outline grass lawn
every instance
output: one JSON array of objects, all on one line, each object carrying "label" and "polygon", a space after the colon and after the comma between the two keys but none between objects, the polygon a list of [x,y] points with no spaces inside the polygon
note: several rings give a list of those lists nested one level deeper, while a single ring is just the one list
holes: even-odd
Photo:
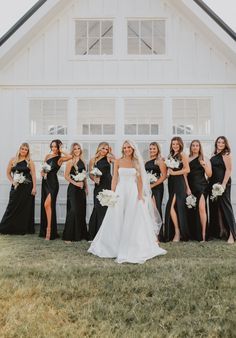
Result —
[{"label": "grass lawn", "polygon": [[88,243],[84,242],[65,245],[61,240],[48,242],[34,235],[27,236],[0,236],[0,337],[22,337],[26,338],[45,337],[161,337],[220,337],[225,338],[236,337],[236,245],[228,245],[224,242],[216,241],[204,244],[196,243],[170,243],[161,245],[169,251],[167,255],[153,259],[142,265],[118,264],[109,259],[99,259],[87,253]]}]

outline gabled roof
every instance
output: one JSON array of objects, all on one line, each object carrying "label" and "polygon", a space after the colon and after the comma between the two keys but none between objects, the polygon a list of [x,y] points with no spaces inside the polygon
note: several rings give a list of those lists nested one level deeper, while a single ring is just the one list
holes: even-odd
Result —
[{"label": "gabled roof", "polygon": [[[49,0],[38,0],[33,7],[28,10],[7,32],[0,38],[0,46],[2,46],[19,28],[30,18]],[[189,0],[187,1],[192,1],[195,3],[211,17],[234,41],[236,41],[236,32],[231,29],[210,7],[202,0]]]}]

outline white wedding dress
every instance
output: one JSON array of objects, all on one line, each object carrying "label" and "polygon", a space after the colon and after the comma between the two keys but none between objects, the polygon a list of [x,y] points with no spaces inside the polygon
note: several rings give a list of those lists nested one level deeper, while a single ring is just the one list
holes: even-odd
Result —
[{"label": "white wedding dress", "polygon": [[108,207],[104,220],[99,230],[88,251],[89,252],[100,257],[107,258],[115,258],[118,263],[128,262],[131,263],[143,263],[147,260],[159,255],[167,254],[165,250],[159,247],[154,230],[153,222],[148,210],[147,203],[140,200],[138,200],[138,192],[136,180],[136,168],[119,168],[119,181],[116,188],[116,192],[119,196],[118,201],[114,207]]}]

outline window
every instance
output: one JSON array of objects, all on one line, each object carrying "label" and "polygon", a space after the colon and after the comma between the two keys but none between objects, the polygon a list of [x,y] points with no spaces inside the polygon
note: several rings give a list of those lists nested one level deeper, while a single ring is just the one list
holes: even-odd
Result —
[{"label": "window", "polygon": [[210,102],[210,98],[188,98],[186,99],[180,98],[176,99],[173,99],[173,134],[182,135],[192,135],[190,134],[199,135],[210,135],[211,131],[211,121]]},{"label": "window", "polygon": [[166,53],[166,31],[165,20],[152,20],[146,19],[148,20],[128,20],[127,24],[128,38],[127,44],[128,48],[128,54],[143,55],[162,55]]},{"label": "window", "polygon": [[30,136],[45,135],[67,135],[67,100],[55,99],[37,99],[35,100],[30,100],[29,104],[30,126]]},{"label": "window", "polygon": [[115,135],[115,99],[78,99],[77,116],[77,133],[84,135]]},{"label": "window", "polygon": [[125,135],[159,135],[163,129],[163,100],[154,98],[146,99],[125,99]]},{"label": "window", "polygon": [[110,20],[75,20],[75,55],[113,55],[113,22]]}]

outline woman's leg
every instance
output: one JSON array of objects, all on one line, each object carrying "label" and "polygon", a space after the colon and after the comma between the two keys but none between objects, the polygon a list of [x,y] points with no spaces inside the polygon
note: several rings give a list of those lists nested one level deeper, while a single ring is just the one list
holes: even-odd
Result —
[{"label": "woman's leg", "polygon": [[48,194],[47,198],[46,199],[44,204],[47,220],[46,236],[45,238],[46,240],[50,240],[51,234],[51,221],[52,217],[51,200],[51,194]]},{"label": "woman's leg", "polygon": [[179,242],[180,240],[180,233],[178,221],[177,215],[175,210],[176,196],[175,194],[173,197],[173,198],[170,211],[170,215],[173,222],[175,231],[175,235],[173,239],[173,242]]},{"label": "woman's leg", "polygon": [[200,219],[202,230],[202,240],[205,241],[206,239],[206,233],[207,217],[206,209],[205,198],[203,194],[202,194],[199,200],[199,211]]}]

